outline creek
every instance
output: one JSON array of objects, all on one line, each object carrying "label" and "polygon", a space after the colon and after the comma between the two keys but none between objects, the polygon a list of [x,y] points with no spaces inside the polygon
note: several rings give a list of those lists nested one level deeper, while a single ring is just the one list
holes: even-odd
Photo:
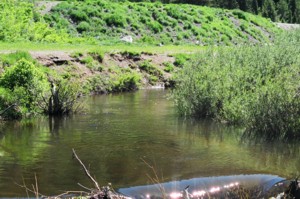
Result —
[{"label": "creek", "polygon": [[56,118],[41,117],[19,121],[2,123],[0,127],[0,197],[26,197],[26,191],[15,184],[23,184],[22,177],[28,186],[35,183],[35,174],[38,180],[40,194],[53,195],[61,193],[67,190],[83,190],[76,183],[89,187],[93,186],[76,160],[72,156],[72,148],[74,148],[81,159],[87,166],[92,174],[102,186],[111,183],[115,189],[125,190],[126,188],[153,184],[147,175],[153,176],[153,172],[145,163],[153,165],[162,182],[168,182],[192,179],[206,180],[212,179],[220,181],[226,179],[226,182],[235,181],[234,176],[238,179],[244,176],[260,175],[268,180],[294,177],[300,173],[300,149],[298,143],[273,143],[255,142],[241,139],[241,128],[227,126],[216,122],[182,118],[177,115],[174,105],[168,98],[168,91],[162,90],[141,90],[134,93],[129,93],[86,97],[83,102],[85,111],[68,117]]}]

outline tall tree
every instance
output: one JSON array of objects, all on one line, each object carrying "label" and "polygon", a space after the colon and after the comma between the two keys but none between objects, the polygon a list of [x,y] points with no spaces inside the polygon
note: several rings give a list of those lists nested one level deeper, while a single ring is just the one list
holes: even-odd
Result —
[{"label": "tall tree", "polygon": [[291,13],[290,18],[290,22],[293,23],[300,23],[300,0],[296,1],[298,0],[290,0],[289,2],[289,6],[288,4]]},{"label": "tall tree", "polygon": [[288,22],[290,18],[291,14],[290,10],[289,9],[288,4],[286,0],[280,0],[277,5],[276,8],[277,6],[277,15],[280,21],[283,22]]},{"label": "tall tree", "polygon": [[239,8],[244,11],[250,11],[251,7],[251,0],[238,0]]},{"label": "tall tree", "polygon": [[235,9],[239,8],[238,2],[235,0],[228,0],[227,8],[230,9]]},{"label": "tall tree", "polygon": [[275,4],[273,0],[265,0],[263,5],[262,12],[262,16],[269,18],[273,21],[276,21],[277,14],[276,13]]},{"label": "tall tree", "polygon": [[256,14],[258,14],[259,9],[258,6],[258,1],[256,0],[252,0],[252,12]]}]

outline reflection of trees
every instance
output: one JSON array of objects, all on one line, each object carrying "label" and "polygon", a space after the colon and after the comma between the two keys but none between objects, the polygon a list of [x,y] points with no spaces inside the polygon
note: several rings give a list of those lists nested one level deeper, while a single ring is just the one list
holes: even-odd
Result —
[{"label": "reflection of trees", "polygon": [[62,117],[56,116],[49,116],[49,120],[48,118],[49,124],[49,130],[51,134],[55,135],[59,135],[59,130],[61,123]]},{"label": "reflection of trees", "polygon": [[243,139],[243,144],[250,149],[252,153],[256,155],[258,160],[257,161],[261,167],[261,168],[265,168],[266,171],[271,171],[276,174],[283,175],[284,177],[293,178],[300,174],[300,149],[299,142],[293,141],[295,142],[282,142],[278,141],[270,142],[266,142],[263,140],[254,139],[256,140],[247,140]]}]

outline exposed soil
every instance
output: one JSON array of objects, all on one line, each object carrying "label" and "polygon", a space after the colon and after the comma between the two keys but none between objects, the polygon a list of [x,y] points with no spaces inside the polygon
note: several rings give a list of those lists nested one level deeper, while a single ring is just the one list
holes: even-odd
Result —
[{"label": "exposed soil", "polygon": [[[90,67],[83,61],[88,55],[84,54],[81,56],[75,58],[71,56],[70,52],[58,51],[31,51],[30,53],[34,59],[36,59],[39,63],[52,69],[62,74],[68,72],[79,77],[81,81],[83,81],[92,76],[99,75],[106,75],[114,72],[109,69],[112,67],[114,67],[133,70],[143,75],[142,76],[142,87],[155,87],[167,84],[167,86],[172,75],[170,72],[163,71],[167,62],[173,64],[176,58],[165,54],[151,54],[143,53],[139,55],[131,55],[120,53],[115,53],[105,54],[103,60],[99,63],[103,68],[101,71],[95,70]],[[149,62],[158,69],[162,72],[162,76],[158,76],[158,80],[154,85],[149,78],[151,78],[151,74],[148,74],[147,71],[141,70],[138,65],[145,61]]]},{"label": "exposed soil", "polygon": [[39,12],[43,15],[44,15],[50,12],[53,7],[62,2],[56,1],[39,1],[35,3],[35,6],[39,8]]}]

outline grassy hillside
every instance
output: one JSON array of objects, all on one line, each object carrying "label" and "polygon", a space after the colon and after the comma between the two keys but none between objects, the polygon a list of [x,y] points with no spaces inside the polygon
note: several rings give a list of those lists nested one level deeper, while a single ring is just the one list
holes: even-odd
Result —
[{"label": "grassy hillside", "polygon": [[205,7],[181,4],[141,3],[120,2],[116,3],[104,0],[90,0],[92,1],[63,2],[52,8],[51,12],[44,16],[45,20],[53,27],[58,30],[65,30],[74,37],[89,37],[94,38],[98,41],[108,40],[111,41],[119,41],[121,36],[129,35],[133,37],[134,42],[144,42],[152,44],[156,44],[160,43],[167,44],[180,44],[187,43],[207,45],[212,44],[234,44],[248,42],[265,42],[269,41],[271,35],[278,30],[273,23],[266,19],[237,10],[232,11]]}]

